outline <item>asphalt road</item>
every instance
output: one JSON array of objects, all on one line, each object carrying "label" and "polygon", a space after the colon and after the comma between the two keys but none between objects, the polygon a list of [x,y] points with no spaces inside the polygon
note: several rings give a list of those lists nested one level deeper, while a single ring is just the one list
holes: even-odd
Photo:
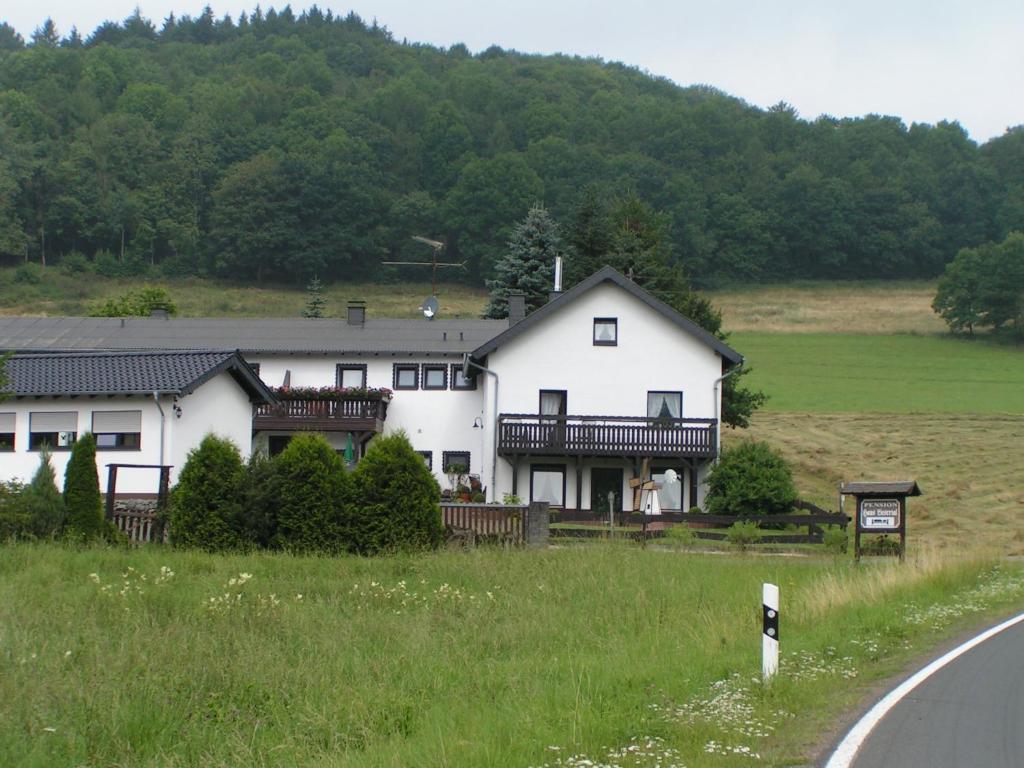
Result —
[{"label": "asphalt road", "polygon": [[972,649],[925,680],[886,714],[863,743],[852,765],[856,768],[1024,768],[1024,622],[1006,629]]}]

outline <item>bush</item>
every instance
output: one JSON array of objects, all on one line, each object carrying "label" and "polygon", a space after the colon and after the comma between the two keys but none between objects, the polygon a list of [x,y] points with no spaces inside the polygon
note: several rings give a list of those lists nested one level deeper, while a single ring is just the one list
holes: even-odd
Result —
[{"label": "bush", "polygon": [[34,285],[42,282],[44,271],[43,267],[34,263],[25,263],[20,266],[14,271],[13,282],[26,285]]},{"label": "bush", "polygon": [[170,532],[174,544],[216,551],[243,548],[246,543],[240,532],[242,485],[244,478],[244,471],[238,448],[229,440],[208,433],[199,446],[190,452],[171,495]]},{"label": "bush", "polygon": [[761,533],[757,523],[750,521],[741,521],[733,524],[726,533],[727,539],[730,543],[741,551],[745,551],[750,547],[758,543],[761,539]]},{"label": "bush", "polygon": [[9,539],[27,537],[30,528],[28,518],[22,502],[23,487],[18,481],[0,482],[0,543]]},{"label": "bush", "polygon": [[275,462],[260,452],[256,452],[251,457],[245,469],[239,525],[240,536],[246,541],[261,548],[269,548],[273,546],[276,532],[276,520],[280,488]]},{"label": "bush", "polygon": [[145,260],[135,255],[126,255],[123,261],[118,259],[115,255],[104,249],[95,254],[93,262],[95,270],[99,275],[109,278],[123,278],[144,275],[148,272],[149,266]]},{"label": "bush", "polygon": [[163,310],[172,315],[177,314],[177,307],[165,289],[147,285],[136,291],[130,291],[116,298],[109,299],[105,302],[94,307],[90,312],[90,316],[99,317],[149,316],[155,310]]},{"label": "bush", "polygon": [[24,512],[29,532],[37,538],[50,538],[56,536],[62,530],[65,520],[65,503],[57,486],[55,474],[48,451],[44,450],[40,454],[40,464],[30,484],[24,488],[20,496],[20,504]]},{"label": "bush", "polygon": [[678,546],[687,547],[692,546],[695,542],[697,537],[692,529],[685,523],[675,523],[669,527],[666,533],[666,538],[672,543]]},{"label": "bush", "polygon": [[77,251],[72,251],[62,257],[59,263],[59,266],[63,274],[72,277],[88,273],[92,271],[93,265],[85,255]]},{"label": "bush", "polygon": [[63,497],[66,514],[67,531],[72,537],[86,541],[105,537],[108,532],[108,526],[104,516],[96,459],[96,445],[94,435],[85,432],[74,444],[66,467],[65,474]]},{"label": "bush", "polygon": [[[272,476],[277,488],[277,506],[273,540],[274,546],[300,551],[339,551],[345,548],[345,532],[343,524],[349,481],[341,458],[321,435],[301,434],[292,438],[285,449],[272,462],[273,467]],[[416,455],[422,466],[422,458]]]},{"label": "bush", "polygon": [[712,470],[708,479],[709,490],[705,500],[710,514],[742,516],[781,514],[789,512],[797,499],[797,495],[789,465],[781,455],[764,442],[748,441],[724,452],[719,463]]},{"label": "bush", "polygon": [[849,534],[848,529],[841,528],[837,526],[830,526],[824,531],[823,540],[823,544],[826,550],[835,554],[841,554],[847,552],[849,539]]},{"label": "bush", "polygon": [[404,433],[399,432],[392,435],[376,438],[353,472],[353,503],[349,508],[347,527],[352,551],[362,554],[371,554],[409,548],[432,548],[442,544],[444,530],[439,507],[440,489],[434,477],[421,458],[413,449]]}]

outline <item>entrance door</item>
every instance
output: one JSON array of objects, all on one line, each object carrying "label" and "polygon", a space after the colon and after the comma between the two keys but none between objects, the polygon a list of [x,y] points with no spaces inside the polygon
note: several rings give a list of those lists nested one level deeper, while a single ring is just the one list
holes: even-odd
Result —
[{"label": "entrance door", "polygon": [[607,520],[608,512],[608,495],[610,491],[614,494],[614,509],[617,519],[622,511],[623,470],[614,468],[591,468],[591,510],[603,520]]}]

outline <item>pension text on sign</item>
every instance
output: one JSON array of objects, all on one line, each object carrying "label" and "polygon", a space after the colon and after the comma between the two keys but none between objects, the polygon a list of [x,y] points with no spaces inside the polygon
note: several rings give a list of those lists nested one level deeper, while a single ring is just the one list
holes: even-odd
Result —
[{"label": "pension text on sign", "polygon": [[896,529],[900,527],[900,503],[898,499],[862,499],[860,503],[861,525],[862,529]]}]

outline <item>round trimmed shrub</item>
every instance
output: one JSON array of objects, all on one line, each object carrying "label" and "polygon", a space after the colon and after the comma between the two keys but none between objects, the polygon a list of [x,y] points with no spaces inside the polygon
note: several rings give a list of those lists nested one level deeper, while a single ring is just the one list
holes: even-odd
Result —
[{"label": "round trimmed shrub", "polygon": [[373,554],[408,549],[435,548],[443,542],[444,530],[440,510],[440,487],[421,457],[414,451],[403,431],[391,435],[376,438],[353,472],[353,497],[348,509],[347,529],[350,549],[358,554]]},{"label": "round trimmed shrub", "polygon": [[66,531],[71,537],[84,540],[91,540],[103,537],[108,533],[108,526],[104,516],[96,459],[96,445],[94,436],[90,433],[85,433],[73,444],[70,457],[66,466],[63,495],[66,514]]},{"label": "round trimmed shrub", "polygon": [[239,531],[244,474],[244,470],[238,447],[231,441],[209,433],[196,448],[190,451],[171,495],[170,533],[173,544],[213,551],[236,549],[246,546],[246,541]]},{"label": "round trimmed shrub", "polygon": [[722,453],[721,459],[708,476],[708,493],[706,499],[709,514],[747,516],[781,514],[789,512],[797,498],[790,467],[781,454],[764,442],[748,441]]},{"label": "round trimmed shrub", "polygon": [[344,467],[343,461],[322,435],[315,434],[300,434],[292,438],[285,449],[273,461],[273,480],[278,492],[277,507],[273,544],[278,547],[298,551],[339,551],[345,548],[345,536],[343,520],[349,482]]}]

